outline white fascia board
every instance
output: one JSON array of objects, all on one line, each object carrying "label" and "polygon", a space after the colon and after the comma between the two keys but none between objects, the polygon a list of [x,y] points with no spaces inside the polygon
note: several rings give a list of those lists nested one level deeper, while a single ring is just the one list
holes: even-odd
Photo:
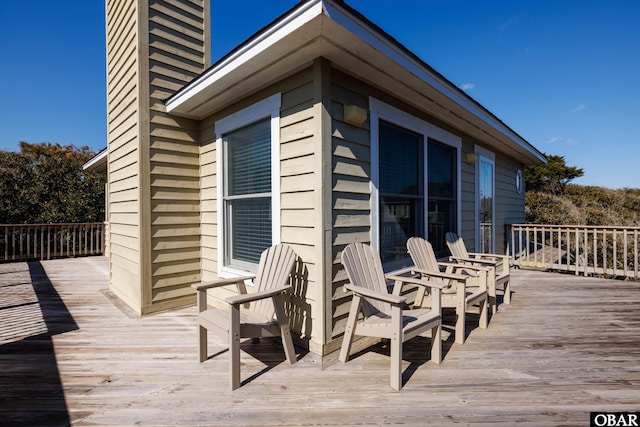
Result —
[{"label": "white fascia board", "polygon": [[278,42],[319,15],[324,11],[322,0],[311,0],[307,3],[302,5],[290,15],[286,16],[272,27],[268,28],[265,32],[260,34],[254,39],[200,77],[183,92],[168,101],[166,105],[169,114],[183,103],[194,96],[216,81],[231,73],[239,67]]},{"label": "white fascia board", "polygon": [[529,143],[506,126],[493,115],[452,88],[451,84],[435,74],[397,45],[360,21],[350,16],[342,9],[329,3],[325,3],[326,14],[329,18],[345,28],[395,62],[472,114],[477,117],[533,154],[541,161],[545,160]]},{"label": "white fascia board", "polygon": [[107,160],[108,150],[105,148],[88,161],[82,165],[83,170],[92,170],[96,169],[104,164],[106,164]]}]

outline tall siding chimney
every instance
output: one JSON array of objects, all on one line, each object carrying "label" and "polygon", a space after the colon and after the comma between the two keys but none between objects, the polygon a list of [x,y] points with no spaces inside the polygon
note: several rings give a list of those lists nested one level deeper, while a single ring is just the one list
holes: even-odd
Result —
[{"label": "tall siding chimney", "polygon": [[108,206],[108,218],[110,265],[110,290],[140,314],[193,302],[193,295],[188,285],[199,280],[200,245],[199,156],[197,123],[166,114],[163,100],[205,70],[209,63],[209,0],[106,0],[107,56]]}]

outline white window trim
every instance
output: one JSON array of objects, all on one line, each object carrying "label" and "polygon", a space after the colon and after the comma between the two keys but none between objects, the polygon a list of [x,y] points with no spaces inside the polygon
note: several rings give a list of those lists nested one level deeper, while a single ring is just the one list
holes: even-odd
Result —
[{"label": "white window trim", "polygon": [[480,165],[482,161],[491,164],[493,168],[492,191],[492,206],[493,220],[491,241],[492,247],[489,252],[493,253],[495,246],[495,238],[496,232],[495,228],[496,216],[495,204],[496,196],[496,187],[495,189],[496,176],[495,153],[477,145],[474,145],[474,152],[478,159],[475,166],[475,211],[476,217],[474,223],[475,229],[475,239],[476,243],[475,248],[476,253],[481,251],[481,234],[480,209],[481,205],[480,198]]},{"label": "white window trim", "polygon": [[225,171],[223,151],[222,135],[239,128],[269,117],[271,118],[271,179],[272,233],[272,244],[280,244],[280,119],[281,93],[277,93],[246,108],[223,118],[215,122],[217,175],[216,173],[217,190],[216,194],[217,200],[217,245],[218,277],[223,278],[232,278],[246,275],[248,272],[224,265],[224,252],[225,248],[224,237],[224,213],[223,196]]},{"label": "white window trim", "polygon": [[[423,164],[425,165],[424,182],[425,196],[424,194],[425,212],[428,212],[428,153],[427,144],[429,138],[450,146],[456,149],[457,165],[456,169],[457,173],[456,215],[457,219],[456,230],[458,234],[461,227],[461,155],[462,139],[455,135],[432,124],[409,114],[399,109],[370,96],[369,100],[370,118],[371,173],[371,215],[372,219],[371,238],[371,245],[379,251],[380,234],[379,223],[380,214],[379,209],[379,179],[380,175],[379,166],[379,120],[384,120],[422,135],[425,144]],[[428,233],[428,215],[424,215],[424,230]]]}]

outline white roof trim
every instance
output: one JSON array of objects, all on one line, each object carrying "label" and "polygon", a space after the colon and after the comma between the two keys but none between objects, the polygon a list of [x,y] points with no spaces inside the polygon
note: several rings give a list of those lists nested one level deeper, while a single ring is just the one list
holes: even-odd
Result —
[{"label": "white roof trim", "polygon": [[170,113],[191,97],[196,95],[210,84],[231,73],[247,61],[276,43],[323,12],[323,0],[312,0],[294,10],[292,14],[286,16],[280,21],[276,22],[274,26],[269,28],[229,57],[206,72],[191,83],[186,90],[169,99],[166,104],[167,110]]},{"label": "white roof trim", "polygon": [[[506,136],[529,148],[530,144],[502,123],[484,108],[460,94],[457,90],[453,90],[451,84],[435,74],[394,43],[382,36],[364,23],[349,16],[332,5],[326,2],[325,7],[327,16],[397,63],[446,96]],[[539,158],[544,161],[544,156]]]},{"label": "white roof trim", "polygon": [[545,161],[543,154],[496,117],[484,107],[473,100],[415,56],[397,42],[353,14],[345,7],[331,0],[311,0],[300,5],[242,45],[219,63],[215,65],[183,89],[166,101],[167,112],[172,113],[185,103],[202,92],[209,86],[232,73],[240,67],[284,38],[322,14],[347,30],[439,92],[480,120],[515,143],[541,161]]},{"label": "white roof trim", "polygon": [[92,158],[83,165],[83,170],[93,170],[97,169],[101,166],[106,165],[108,153],[108,149],[104,149],[98,153]]}]

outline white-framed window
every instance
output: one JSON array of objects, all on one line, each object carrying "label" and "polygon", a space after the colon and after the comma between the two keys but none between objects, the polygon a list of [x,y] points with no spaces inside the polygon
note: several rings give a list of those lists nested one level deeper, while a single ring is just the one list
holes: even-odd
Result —
[{"label": "white-framed window", "polygon": [[418,236],[430,240],[438,256],[444,255],[446,250],[444,236],[447,231],[459,232],[460,226],[461,193],[460,188],[460,154],[462,143],[461,138],[434,125],[409,114],[374,98],[369,98],[371,133],[372,195],[372,245],[378,249],[385,271],[393,271],[412,265],[406,250],[406,242],[409,237]]},{"label": "white-framed window", "polygon": [[256,271],[260,255],[266,248],[280,241],[279,137],[280,133],[279,125],[281,97],[280,92],[215,122],[217,167],[218,273],[220,277],[232,277]]}]

